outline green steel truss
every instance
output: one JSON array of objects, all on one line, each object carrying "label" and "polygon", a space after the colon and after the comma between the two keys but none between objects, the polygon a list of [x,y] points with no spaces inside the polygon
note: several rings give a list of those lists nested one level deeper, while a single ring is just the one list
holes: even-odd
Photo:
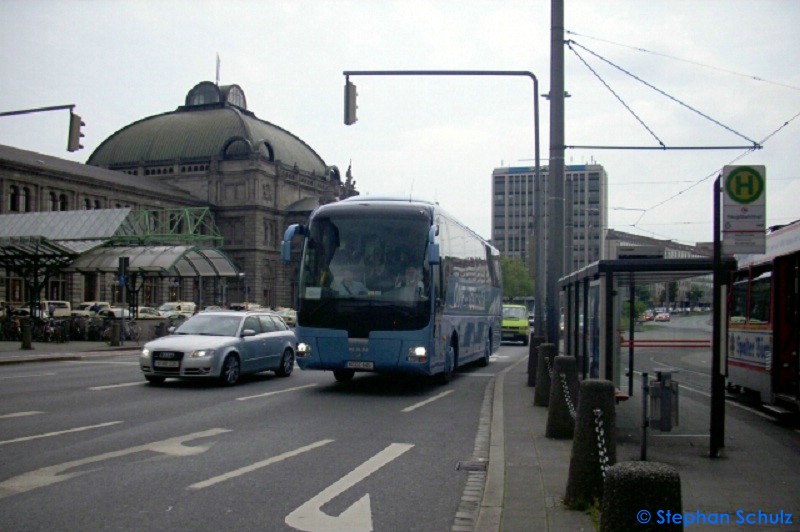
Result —
[{"label": "green steel truss", "polygon": [[112,240],[111,245],[195,245],[207,247],[222,247],[223,239],[208,207],[151,210],[133,210],[120,226]]}]

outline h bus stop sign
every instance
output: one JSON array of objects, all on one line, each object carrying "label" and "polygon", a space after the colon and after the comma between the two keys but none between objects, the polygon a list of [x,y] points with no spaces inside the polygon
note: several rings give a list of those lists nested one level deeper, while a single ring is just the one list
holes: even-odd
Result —
[{"label": "h bus stop sign", "polygon": [[765,165],[753,165],[751,166],[724,166],[722,183],[723,193],[722,216],[722,249],[724,254],[765,254],[766,230],[766,194]]}]

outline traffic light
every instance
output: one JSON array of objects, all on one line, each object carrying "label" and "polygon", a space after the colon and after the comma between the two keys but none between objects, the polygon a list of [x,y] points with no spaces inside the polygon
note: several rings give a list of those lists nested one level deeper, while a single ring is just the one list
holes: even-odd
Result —
[{"label": "traffic light", "polygon": [[85,136],[80,129],[86,124],[82,121],[80,116],[70,111],[70,119],[68,139],[68,151],[73,152],[83,148],[84,147],[80,144],[81,138]]},{"label": "traffic light", "polygon": [[357,108],[356,101],[357,94],[355,85],[348,80],[346,82],[344,94],[344,121],[345,125],[352,125],[357,121],[356,112]]}]

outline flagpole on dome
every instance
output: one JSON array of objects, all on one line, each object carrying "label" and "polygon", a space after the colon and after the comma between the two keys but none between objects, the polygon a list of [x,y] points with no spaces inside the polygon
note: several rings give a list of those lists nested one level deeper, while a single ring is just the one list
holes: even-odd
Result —
[{"label": "flagpole on dome", "polygon": [[216,55],[216,85],[219,86],[220,80],[220,57],[218,52]]}]

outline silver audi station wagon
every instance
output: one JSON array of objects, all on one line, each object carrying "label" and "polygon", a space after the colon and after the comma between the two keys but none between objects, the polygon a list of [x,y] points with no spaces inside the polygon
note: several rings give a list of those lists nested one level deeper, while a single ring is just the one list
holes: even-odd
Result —
[{"label": "silver audi station wagon", "polygon": [[294,333],[276,313],[267,311],[238,312],[234,311],[199,312],[184,322],[169,335],[154,340],[145,344],[140,355],[140,366],[146,380],[153,384],[162,384],[166,378],[213,378],[228,386],[236,384],[241,375],[273,370],[279,376],[285,377],[290,375],[294,367],[297,339]]}]

